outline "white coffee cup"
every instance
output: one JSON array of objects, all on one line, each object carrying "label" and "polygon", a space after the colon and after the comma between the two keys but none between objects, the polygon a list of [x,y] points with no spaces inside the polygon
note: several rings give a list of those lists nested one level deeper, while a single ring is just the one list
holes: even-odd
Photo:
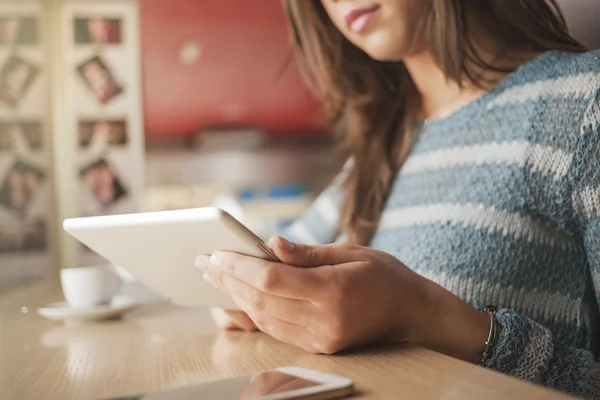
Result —
[{"label": "white coffee cup", "polygon": [[121,280],[113,269],[111,265],[99,265],[61,270],[61,282],[64,296],[69,306],[77,308],[98,306],[110,303],[112,298],[117,295],[121,288]]}]

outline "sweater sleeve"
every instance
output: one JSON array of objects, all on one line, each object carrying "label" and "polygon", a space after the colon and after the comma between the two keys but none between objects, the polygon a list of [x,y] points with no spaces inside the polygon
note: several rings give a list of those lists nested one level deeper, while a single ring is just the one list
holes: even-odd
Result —
[{"label": "sweater sleeve", "polygon": [[349,164],[348,162],[346,166],[334,180],[330,186],[323,191],[303,214],[288,227],[281,231],[279,235],[293,242],[310,245],[327,244],[336,240],[336,235],[343,195],[341,185],[345,176],[344,172]]},{"label": "sweater sleeve", "polygon": [[[593,354],[588,350],[566,346],[555,339],[551,331],[537,322],[530,319],[511,310],[500,310],[497,315],[498,321],[503,328],[499,342],[492,357],[486,362],[486,367],[526,380],[575,395],[587,398],[600,398],[600,365]],[[583,242],[588,262],[588,275],[594,289],[596,298],[589,301],[600,302],[600,94],[589,103],[576,139],[575,150],[572,163],[566,179],[568,190],[563,191],[564,197],[551,200],[562,205],[561,218],[567,220],[568,230]],[[597,303],[591,305],[590,312],[598,314]]]},{"label": "sweater sleeve", "polygon": [[500,310],[497,314],[497,319],[502,328],[499,342],[496,347],[492,356],[486,364],[488,368],[525,380],[574,395],[592,399],[600,399],[600,366],[589,351],[563,345],[554,339],[552,332],[540,324],[511,310]]}]

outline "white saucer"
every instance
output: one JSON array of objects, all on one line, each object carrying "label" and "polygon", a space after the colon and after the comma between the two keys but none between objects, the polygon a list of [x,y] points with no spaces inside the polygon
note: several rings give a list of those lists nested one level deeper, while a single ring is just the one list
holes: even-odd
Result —
[{"label": "white saucer", "polygon": [[82,308],[74,308],[69,306],[64,302],[52,303],[38,309],[38,313],[42,316],[49,319],[55,320],[79,322],[98,321],[116,318],[120,317],[126,313],[138,307],[138,304],[131,302],[124,302],[115,304],[111,304]]}]

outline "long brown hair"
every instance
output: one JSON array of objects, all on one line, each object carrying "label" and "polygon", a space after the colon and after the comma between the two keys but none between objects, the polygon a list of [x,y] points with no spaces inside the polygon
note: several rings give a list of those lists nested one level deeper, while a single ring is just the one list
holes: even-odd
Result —
[{"label": "long brown hair", "polygon": [[[352,160],[343,183],[344,197],[339,228],[347,233],[351,242],[365,245],[369,243],[377,227],[392,184],[406,157],[416,111],[420,104],[420,97],[403,63],[376,61],[348,41],[333,24],[319,0],[282,0],[291,28],[292,39],[299,63],[309,82],[320,97],[331,123],[342,131],[344,154]],[[478,51],[469,22],[476,20],[500,46],[499,56],[512,53],[538,53],[549,50],[584,51],[584,47],[570,35],[564,18],[555,0],[421,0],[429,2],[427,13],[415,35],[424,39],[432,58],[451,81],[489,89],[495,82],[487,82],[479,72],[492,71],[507,74],[517,67],[504,69],[485,61]]]}]

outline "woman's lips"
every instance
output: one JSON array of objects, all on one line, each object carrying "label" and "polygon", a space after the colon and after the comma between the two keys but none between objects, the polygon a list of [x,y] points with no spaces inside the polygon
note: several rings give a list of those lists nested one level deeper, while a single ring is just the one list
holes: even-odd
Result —
[{"label": "woman's lips", "polygon": [[348,26],[351,31],[355,33],[359,33],[365,30],[369,23],[380,8],[380,5],[376,5],[370,8],[360,9],[354,10],[347,15],[346,20]]}]

